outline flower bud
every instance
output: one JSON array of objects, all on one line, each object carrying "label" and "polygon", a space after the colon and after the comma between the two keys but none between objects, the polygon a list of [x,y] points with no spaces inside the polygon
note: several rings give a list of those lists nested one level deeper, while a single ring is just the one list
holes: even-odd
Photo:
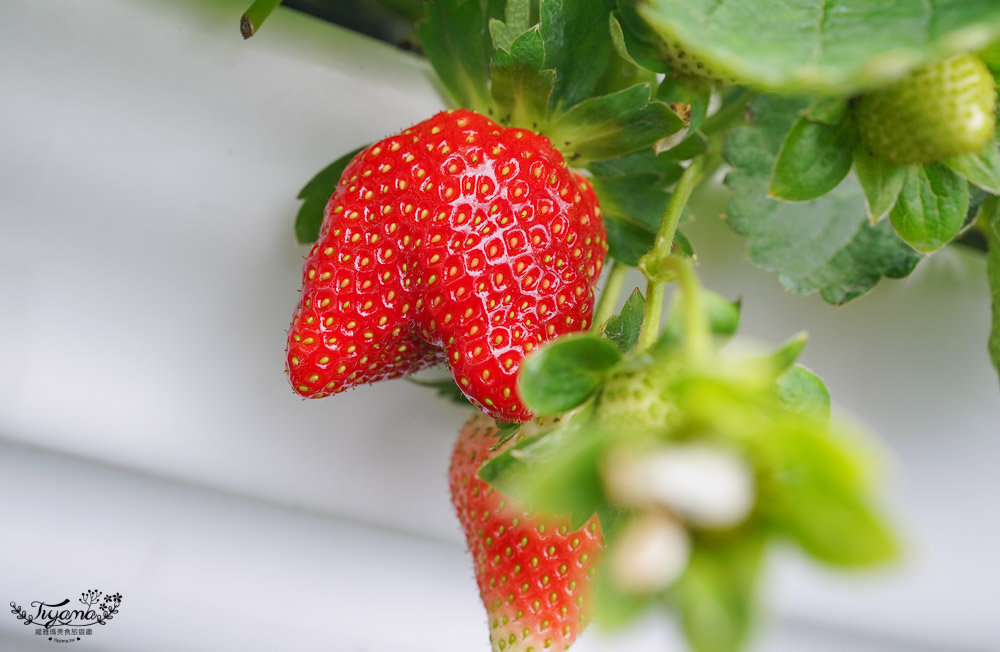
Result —
[{"label": "flower bud", "polygon": [[687,531],[675,520],[665,513],[651,512],[635,517],[624,526],[609,551],[608,568],[617,587],[625,593],[649,594],[658,592],[668,587],[681,575],[687,564],[690,554],[690,543]]},{"label": "flower bud", "polygon": [[609,456],[602,468],[609,497],[623,506],[644,509],[662,506],[693,527],[716,528],[732,527],[743,521],[754,507],[755,490],[752,473],[745,460],[730,450],[716,445],[699,443],[667,446],[649,451],[616,451]]}]

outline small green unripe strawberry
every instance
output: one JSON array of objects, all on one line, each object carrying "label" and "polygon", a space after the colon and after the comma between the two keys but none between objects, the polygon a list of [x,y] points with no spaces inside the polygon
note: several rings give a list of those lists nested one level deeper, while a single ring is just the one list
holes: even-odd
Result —
[{"label": "small green unripe strawberry", "polygon": [[628,426],[658,430],[667,427],[677,416],[677,409],[666,391],[666,385],[669,379],[670,369],[664,365],[648,364],[643,366],[622,370],[611,375],[606,381],[597,400],[598,417],[608,423],[623,427]]},{"label": "small green unripe strawberry", "polygon": [[861,96],[855,104],[854,112],[862,142],[871,154],[898,165],[928,163],[977,151],[993,138],[996,118],[996,97],[993,77],[982,60],[971,54],[958,54],[916,69],[890,86]]}]

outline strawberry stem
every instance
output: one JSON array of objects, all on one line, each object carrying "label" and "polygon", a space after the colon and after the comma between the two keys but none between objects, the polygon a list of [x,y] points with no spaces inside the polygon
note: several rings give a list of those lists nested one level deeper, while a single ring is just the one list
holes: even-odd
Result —
[{"label": "strawberry stem", "polygon": [[240,25],[240,32],[244,39],[247,39],[254,35],[260,27],[282,0],[255,0],[249,8],[244,13],[241,18]]},{"label": "strawberry stem", "polygon": [[663,311],[665,282],[649,280],[647,284],[647,292],[637,349],[643,351],[648,350],[655,342],[658,336],[660,328],[660,321]]},{"label": "strawberry stem", "polygon": [[616,260],[612,265],[602,292],[601,297],[595,310],[592,330],[597,330],[613,315],[624,284],[627,268],[624,264]]},{"label": "strawberry stem", "polygon": [[677,275],[681,291],[681,299],[683,308],[684,348],[691,364],[696,365],[707,357],[711,347],[710,328],[704,307],[701,286],[690,260],[679,256],[673,256],[670,261]]},{"label": "strawberry stem", "polygon": [[663,295],[666,282],[674,279],[677,269],[672,260],[672,249],[677,227],[686,204],[701,178],[706,163],[703,155],[692,160],[678,181],[664,213],[653,249],[639,260],[639,268],[648,279],[646,301],[638,345],[640,350],[648,349],[658,337],[663,305]]}]

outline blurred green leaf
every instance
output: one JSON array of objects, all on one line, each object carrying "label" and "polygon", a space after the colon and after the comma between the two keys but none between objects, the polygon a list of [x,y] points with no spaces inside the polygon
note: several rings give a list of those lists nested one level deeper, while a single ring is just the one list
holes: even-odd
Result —
[{"label": "blurred green leaf", "polygon": [[617,10],[611,17],[611,29],[613,45],[620,56],[657,73],[669,73],[669,67],[666,62],[667,54],[660,37],[636,12],[634,0],[617,0]]},{"label": "blurred green leaf", "polygon": [[865,193],[869,219],[873,224],[886,216],[895,204],[906,179],[907,166],[897,166],[881,158],[872,156],[866,152],[864,148],[859,146],[855,148],[854,157],[854,167],[855,173]]},{"label": "blurred green leaf", "polygon": [[846,119],[850,109],[850,105],[848,99],[841,96],[835,96],[833,97],[820,97],[812,101],[812,103],[803,110],[803,116],[812,121],[831,126],[835,126],[840,124]]},{"label": "blurred green leaf", "polygon": [[297,198],[303,200],[298,212],[295,223],[295,232],[298,243],[309,244],[314,242],[318,239],[324,216],[325,208],[336,189],[343,171],[355,156],[367,147],[366,145],[345,154],[316,174],[299,192]]},{"label": "blurred green leaf", "polygon": [[780,403],[787,408],[796,412],[809,415],[825,421],[829,418],[831,403],[830,395],[823,381],[813,373],[801,365],[795,364],[782,373],[775,382],[775,389]]},{"label": "blurred green leaf", "polygon": [[606,374],[622,360],[622,355],[614,343],[595,335],[579,334],[559,338],[528,356],[522,364],[519,374],[519,394],[530,410],[538,415],[557,414],[571,409],[581,404],[597,390]]},{"label": "blurred green leaf", "polygon": [[818,560],[838,566],[866,566],[890,560],[898,554],[898,544],[888,523],[870,501],[873,455],[852,432],[842,428],[830,429],[823,420],[788,416],[774,423],[768,435],[752,441],[753,454],[762,468],[771,470],[759,477],[759,510],[778,532],[798,543],[806,553]]},{"label": "blurred green leaf", "polygon": [[[598,566],[598,571],[592,586],[592,605],[594,616],[594,620],[606,629],[611,630],[621,629],[634,623],[636,619],[644,613],[651,604],[649,596],[624,593],[616,585],[606,565]],[[604,527],[602,520],[602,533]]]},{"label": "blurred green leaf", "polygon": [[[722,338],[728,338],[735,334],[739,325],[741,306],[741,300],[731,301],[719,294],[707,289],[702,289],[702,300],[711,333]],[[672,346],[683,339],[684,319],[683,301],[674,300],[671,304],[657,348],[664,346]]]},{"label": "blurred green leaf", "polygon": [[645,299],[637,287],[629,296],[619,313],[610,317],[602,331],[602,335],[615,344],[622,353],[626,353],[632,349],[638,341],[642,323]]},{"label": "blurred green leaf", "polygon": [[497,443],[492,446],[490,450],[494,451],[498,450],[517,435],[520,430],[521,423],[506,422],[496,421],[496,430]]},{"label": "blurred green leaf", "polygon": [[853,162],[853,151],[856,138],[852,122],[846,118],[834,125],[816,121],[804,116],[799,118],[787,135],[778,153],[770,184],[770,195],[777,198],[794,201],[810,200],[822,196],[837,186],[849,172]]},{"label": "blurred green leaf", "polygon": [[980,152],[946,160],[943,163],[965,179],[979,187],[993,194],[1000,194],[1000,152],[995,142],[989,141]]},{"label": "blurred green leaf", "polygon": [[721,540],[696,540],[688,568],[671,592],[671,599],[678,604],[685,634],[694,652],[738,652],[743,649],[751,633],[756,611],[756,596],[764,549],[765,538],[757,532],[740,532]]},{"label": "blurred green leaf", "polygon": [[895,205],[888,215],[899,236],[918,251],[926,253],[936,251],[952,240],[959,232],[965,222],[969,203],[969,193],[966,181],[944,165],[936,163],[920,166],[908,166],[903,186]]},{"label": "blurred green leaf", "polygon": [[572,529],[578,529],[605,503],[598,467],[598,456],[607,444],[610,435],[585,417],[565,420],[539,435],[517,443],[493,458],[480,469],[479,476],[504,493],[531,507],[533,511],[562,516],[569,516]]},{"label": "blurred green leaf", "polygon": [[778,522],[779,528],[813,558],[832,565],[852,567],[884,563],[899,555],[898,543],[881,515],[857,495],[832,494],[829,488],[804,482],[790,487],[783,505],[784,513]]},{"label": "blurred green leaf", "polygon": [[[946,56],[983,47],[1000,36],[1000,4],[992,0],[941,0],[931,3],[884,0],[841,3],[832,7],[824,0],[753,0],[650,0],[638,4],[639,12],[664,39],[704,62],[713,76],[734,78],[739,83],[784,94],[807,93],[842,96],[887,83],[915,67]],[[655,43],[644,49],[656,57]]]},{"label": "blurred green leaf", "polygon": [[776,351],[771,354],[770,358],[773,362],[776,369],[783,372],[793,365],[800,356],[808,341],[807,335],[803,332],[795,335],[779,347]]}]

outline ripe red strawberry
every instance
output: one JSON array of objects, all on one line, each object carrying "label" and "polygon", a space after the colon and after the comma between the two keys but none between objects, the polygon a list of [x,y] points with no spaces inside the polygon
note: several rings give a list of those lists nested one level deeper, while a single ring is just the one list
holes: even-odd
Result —
[{"label": "ripe red strawberry", "polygon": [[587,598],[595,563],[603,550],[600,528],[594,516],[579,530],[570,532],[566,521],[538,518],[498,492],[477,476],[479,468],[491,456],[490,449],[496,442],[496,426],[487,416],[478,413],[463,426],[453,451],[449,474],[451,495],[475,562],[476,574],[481,596],[488,613],[493,651],[538,652],[569,647],[587,624]]},{"label": "ripe red strawberry", "polygon": [[607,246],[596,196],[587,180],[569,170],[561,154],[543,137],[526,130],[500,127],[486,117],[464,110],[441,113],[363,151],[348,165],[327,207],[321,235],[304,264],[302,296],[289,332],[287,361],[290,383],[301,396],[316,398],[340,392],[349,386],[402,376],[446,360],[458,384],[472,402],[500,420],[521,422],[530,416],[516,394],[516,376],[523,357],[535,347],[564,333],[587,329],[593,313],[593,288],[601,270]]}]

